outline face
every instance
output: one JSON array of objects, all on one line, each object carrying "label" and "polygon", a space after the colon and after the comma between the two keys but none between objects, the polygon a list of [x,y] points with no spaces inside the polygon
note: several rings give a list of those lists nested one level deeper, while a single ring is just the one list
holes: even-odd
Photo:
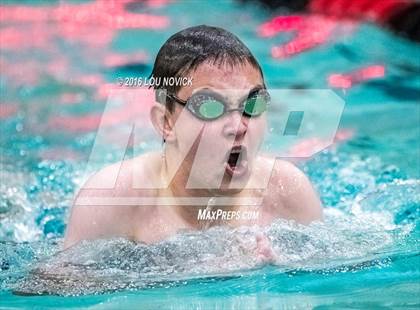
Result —
[{"label": "face", "polygon": [[[187,188],[210,188],[214,191],[234,191],[239,190],[245,186],[252,172],[258,150],[262,142],[266,126],[266,112],[256,117],[243,116],[242,111],[231,111],[212,121],[201,120],[195,116],[186,108],[176,102],[174,111],[170,116],[174,121],[175,125],[173,129],[175,138],[171,145],[179,155],[178,159],[183,160],[182,169],[186,171],[181,175],[188,176]],[[238,108],[245,102],[251,90],[265,87],[259,70],[248,64],[234,67],[226,66],[220,67],[210,63],[202,63],[194,72],[190,73],[192,80],[192,85],[181,88],[177,95],[179,99],[186,101],[193,95],[202,93],[211,94],[221,97],[226,104],[228,110]]]}]

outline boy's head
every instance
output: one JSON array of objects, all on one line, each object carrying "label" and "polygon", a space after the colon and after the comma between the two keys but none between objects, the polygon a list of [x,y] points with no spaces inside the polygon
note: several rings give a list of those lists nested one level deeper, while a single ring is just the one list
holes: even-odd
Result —
[{"label": "boy's head", "polygon": [[[153,108],[151,115],[153,123],[166,142],[171,152],[169,162],[176,166],[181,162],[185,175],[189,175],[189,184],[197,188],[219,188],[221,183],[216,180],[223,180],[227,184],[232,182],[232,178],[246,181],[250,175],[254,159],[262,141],[266,125],[266,119],[264,114],[265,86],[262,71],[258,63],[247,47],[233,34],[221,28],[202,25],[185,29],[171,36],[161,48],[157,56],[151,76],[161,83],[155,85],[157,101],[161,103]],[[192,79],[192,85],[163,85],[164,78],[187,77]]]},{"label": "boy's head", "polygon": [[[162,85],[164,77],[187,77],[203,63],[207,63],[220,68],[225,66],[232,67],[249,65],[257,70],[263,80],[263,74],[259,64],[250,51],[235,35],[221,28],[204,25],[199,25],[182,30],[170,37],[163,45],[160,49],[157,55],[151,75],[158,81],[160,77],[160,84],[154,84],[155,89],[164,89],[170,94],[176,95],[182,87],[181,85],[166,86]],[[169,111],[173,111],[174,101],[166,98],[166,106]]]}]

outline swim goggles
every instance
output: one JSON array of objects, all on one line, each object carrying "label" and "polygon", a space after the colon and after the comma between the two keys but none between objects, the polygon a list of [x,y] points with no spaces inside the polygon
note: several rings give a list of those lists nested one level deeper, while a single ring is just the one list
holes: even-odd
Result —
[{"label": "swim goggles", "polygon": [[243,115],[247,117],[257,117],[266,111],[271,99],[269,94],[265,88],[261,88],[250,92],[247,98],[240,104],[238,108],[228,109],[228,104],[222,96],[209,90],[201,91],[192,95],[192,96],[185,101],[172,94],[166,94],[167,97],[184,106],[196,117],[202,120],[209,121],[215,120],[230,112],[237,111],[242,112]]}]

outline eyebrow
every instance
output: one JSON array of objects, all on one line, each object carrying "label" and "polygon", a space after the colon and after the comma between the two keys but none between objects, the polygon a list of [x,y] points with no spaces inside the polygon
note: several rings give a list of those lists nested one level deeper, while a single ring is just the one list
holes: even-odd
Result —
[{"label": "eyebrow", "polygon": [[[227,98],[222,94],[210,88],[202,88],[193,94],[193,95],[206,94],[212,95],[217,98],[222,100],[225,102],[229,102],[228,98]],[[260,84],[258,84],[249,90],[248,94],[240,98],[239,102],[241,103],[247,99],[252,94],[263,89],[266,89],[266,87]]]}]

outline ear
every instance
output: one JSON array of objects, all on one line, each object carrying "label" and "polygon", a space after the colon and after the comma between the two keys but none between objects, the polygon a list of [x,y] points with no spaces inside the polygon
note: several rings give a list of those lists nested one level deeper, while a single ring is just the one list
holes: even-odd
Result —
[{"label": "ear", "polygon": [[155,129],[162,137],[165,141],[172,142],[176,140],[176,136],[174,130],[175,123],[174,116],[169,113],[163,104],[155,104],[151,109],[150,113],[150,117],[153,125]]}]

